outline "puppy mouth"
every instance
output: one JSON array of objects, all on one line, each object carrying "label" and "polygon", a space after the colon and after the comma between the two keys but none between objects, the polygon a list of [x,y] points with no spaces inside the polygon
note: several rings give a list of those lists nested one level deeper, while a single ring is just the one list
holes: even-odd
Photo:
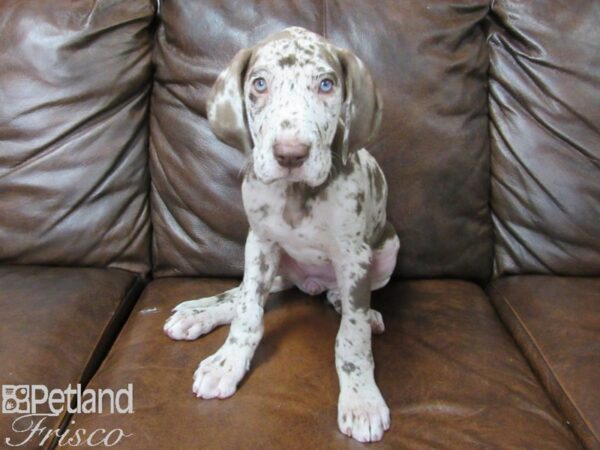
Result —
[{"label": "puppy mouth", "polygon": [[296,182],[304,181],[306,177],[302,166],[300,166],[300,167],[284,169],[284,174],[281,178],[289,181]]},{"label": "puppy mouth", "polygon": [[292,183],[300,182],[312,187],[317,187],[322,185],[329,178],[329,173],[325,171],[324,176],[320,174],[312,176],[309,175],[304,172],[301,167],[298,168],[288,169],[286,174],[280,178]]},{"label": "puppy mouth", "polygon": [[301,166],[296,168],[279,168],[278,173],[265,176],[264,174],[255,173],[259,180],[265,184],[271,184],[278,181],[299,182],[305,181],[306,177],[303,171]]}]

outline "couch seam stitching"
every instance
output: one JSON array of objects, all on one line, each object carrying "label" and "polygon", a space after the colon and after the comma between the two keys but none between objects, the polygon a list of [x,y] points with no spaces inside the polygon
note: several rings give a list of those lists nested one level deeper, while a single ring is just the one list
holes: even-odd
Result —
[{"label": "couch seam stitching", "polygon": [[557,384],[579,417],[582,423],[584,423],[586,427],[593,437],[598,440],[596,434],[586,419],[582,414],[579,408],[573,400],[569,392],[557,376],[541,350],[541,348],[536,340],[526,327],[523,320],[504,295],[502,295],[502,299],[517,320],[523,332],[525,333],[532,343],[536,352],[548,369],[550,376]]}]

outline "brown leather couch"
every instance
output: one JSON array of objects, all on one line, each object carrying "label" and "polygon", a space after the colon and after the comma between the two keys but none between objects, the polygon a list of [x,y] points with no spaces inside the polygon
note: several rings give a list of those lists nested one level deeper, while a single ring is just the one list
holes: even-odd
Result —
[{"label": "brown leather couch", "polygon": [[[218,292],[238,284],[242,269],[242,246],[247,229],[239,189],[243,155],[215,139],[205,121],[208,89],[236,51],[283,27],[297,24],[325,35],[337,45],[353,49],[369,66],[385,99],[384,125],[371,150],[385,170],[390,188],[389,214],[403,242],[393,282],[374,294],[374,306],[383,313],[387,332],[373,339],[377,379],[392,412],[392,429],[372,448],[417,449],[543,449],[600,448],[600,2],[593,1],[443,0],[287,0],[283,1],[163,0],[161,7],[150,0],[0,1],[0,385],[42,384],[54,389],[81,383],[95,389],[134,386],[134,414],[63,414],[45,419],[47,429],[122,430],[129,435],[116,446],[123,449],[291,449],[364,447],[339,433],[336,423],[337,384],[332,349],[340,317],[322,300],[291,291],[274,296],[267,309],[265,334],[250,372],[234,397],[224,401],[201,401],[191,394],[192,375],[199,361],[217,349],[228,331],[224,327],[194,342],[173,342],[162,333],[162,325],[177,302]],[[15,414],[0,414],[0,435],[3,446],[25,439],[12,429]],[[38,448],[41,434],[19,448]],[[50,437],[41,445],[47,449],[60,443]]]}]

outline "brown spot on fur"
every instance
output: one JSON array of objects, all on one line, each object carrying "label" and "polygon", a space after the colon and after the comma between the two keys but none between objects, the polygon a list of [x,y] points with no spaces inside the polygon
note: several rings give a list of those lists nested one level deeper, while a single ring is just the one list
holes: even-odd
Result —
[{"label": "brown spot on fur", "polygon": [[380,249],[384,246],[387,241],[396,237],[397,235],[396,231],[394,227],[390,222],[386,222],[384,226],[376,230],[372,238],[368,240],[373,249]]},{"label": "brown spot on fur", "polygon": [[267,263],[265,255],[262,252],[259,256],[259,268],[262,273],[266,273],[268,271],[269,267],[268,263]]},{"label": "brown spot on fur", "polygon": [[363,209],[363,204],[365,200],[365,194],[363,191],[356,193],[354,197],[356,201],[356,215],[360,215]]},{"label": "brown spot on fur", "polygon": [[350,291],[350,304],[354,310],[359,310],[368,311],[370,307],[370,299],[371,295],[369,273],[369,264],[363,264],[360,265],[360,273]]},{"label": "brown spot on fur", "polygon": [[314,46],[311,50],[310,45],[309,48],[300,48],[300,50],[306,54],[308,56],[314,56],[315,52],[314,51]]},{"label": "brown spot on fur", "polygon": [[355,154],[350,154],[345,164],[343,164],[342,157],[340,150],[342,145],[337,143],[343,139],[343,127],[338,126],[331,148],[333,154],[331,171],[334,179],[340,176],[346,177],[354,172],[357,163]]},{"label": "brown spot on fur", "polygon": [[279,66],[283,68],[283,67],[295,65],[297,61],[297,59],[295,55],[291,54],[285,57],[281,58],[278,62]]},{"label": "brown spot on fur", "polygon": [[269,205],[265,204],[261,206],[252,211],[254,213],[260,214],[260,218],[264,220],[267,216],[269,212]]},{"label": "brown spot on fur", "polygon": [[225,292],[218,294],[215,296],[218,302],[225,301],[229,300],[230,294],[226,292]]},{"label": "brown spot on fur", "polygon": [[342,370],[347,374],[350,374],[356,371],[359,368],[354,363],[346,361],[342,366]]},{"label": "brown spot on fur", "polygon": [[263,282],[261,282],[257,284],[256,291],[256,295],[259,297],[261,297],[267,294],[268,293]]},{"label": "brown spot on fur", "polygon": [[304,183],[293,183],[288,186],[286,190],[286,202],[283,213],[283,219],[293,228],[299,225],[305,217],[310,217],[312,210],[312,203],[318,199],[323,201],[327,199],[327,193],[326,188],[328,183],[327,181],[316,187],[311,187]]},{"label": "brown spot on fur", "polygon": [[385,180],[383,174],[379,168],[375,167],[372,171],[370,170],[367,172],[372,173],[372,180],[374,193],[374,197],[377,202],[381,202],[383,199],[385,188]]}]

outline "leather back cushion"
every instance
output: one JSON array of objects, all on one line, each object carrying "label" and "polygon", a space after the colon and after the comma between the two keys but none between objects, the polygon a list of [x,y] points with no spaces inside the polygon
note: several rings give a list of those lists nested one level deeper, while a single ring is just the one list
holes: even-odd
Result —
[{"label": "leather back cushion", "polygon": [[147,196],[149,181],[147,166],[147,110],[150,87],[153,4],[152,0],[131,0],[126,2],[69,0],[46,1],[25,0],[0,2],[0,263],[107,266],[144,272],[149,269],[150,229]]},{"label": "leather back cushion", "polygon": [[493,22],[490,32],[491,57],[490,102],[492,152],[492,202],[496,247],[496,274],[525,273],[553,273],[567,275],[600,275],[600,26],[600,3],[586,0],[533,2],[510,0],[500,0],[493,3]]},{"label": "leather back cushion", "polygon": [[481,23],[487,12],[487,1],[460,0],[451,4],[445,0],[430,1],[425,5],[414,1],[382,0],[375,2],[352,0],[341,2],[308,0],[261,2],[174,0],[163,4],[154,57],[157,69],[153,91],[151,121],[151,147],[153,244],[155,273],[159,276],[187,274],[240,275],[243,263],[243,244],[247,230],[239,188],[244,155],[215,139],[206,121],[206,98],[213,81],[238,50],[249,46],[264,37],[287,26],[298,25],[327,36],[336,45],[351,49],[367,63],[383,95],[385,105],[382,129],[371,150],[386,174],[390,190],[388,213],[402,240],[396,274],[409,277],[457,276],[484,279],[491,271],[492,243],[488,204],[489,172],[486,79],[488,55]]}]

